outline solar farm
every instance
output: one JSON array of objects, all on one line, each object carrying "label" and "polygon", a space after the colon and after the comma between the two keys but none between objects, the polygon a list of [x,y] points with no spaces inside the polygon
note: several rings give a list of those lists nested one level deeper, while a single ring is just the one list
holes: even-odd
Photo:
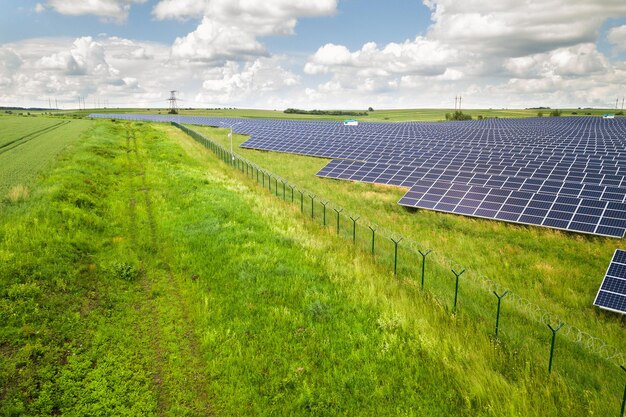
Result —
[{"label": "solar farm", "polygon": [[392,123],[362,123],[357,126],[345,126],[341,123],[279,120],[223,119],[218,118],[123,115],[107,115],[111,117],[139,120],[170,121],[213,126],[234,125],[234,132],[251,135],[241,147],[253,149],[299,154],[333,159],[317,175],[322,177],[384,184],[411,188],[398,204],[406,206],[511,222],[621,238],[626,230],[626,186],[624,162],[626,158],[625,119],[573,118],[494,119],[469,122],[430,123],[418,122]]},{"label": "solar farm", "polygon": [[[337,122],[219,118],[188,116],[166,116],[115,114],[102,115],[94,114],[90,117],[183,123],[220,127],[232,127],[235,132],[251,136],[240,146],[244,148],[296,154],[332,159],[329,163],[316,174],[320,177],[381,184],[410,188],[398,203],[403,206],[608,237],[623,238],[626,228],[626,120],[582,117],[478,120],[470,122],[445,122],[361,123],[354,127]],[[626,312],[626,290],[623,279],[618,286],[608,291],[601,290],[594,304],[613,311]]]}]

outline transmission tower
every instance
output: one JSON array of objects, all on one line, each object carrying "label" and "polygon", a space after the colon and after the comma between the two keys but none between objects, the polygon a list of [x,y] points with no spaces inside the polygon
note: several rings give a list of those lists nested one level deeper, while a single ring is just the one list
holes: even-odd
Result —
[{"label": "transmission tower", "polygon": [[170,104],[169,105],[169,109],[168,113],[171,114],[178,114],[178,110],[176,94],[177,90],[171,90],[170,92],[171,94],[169,99],[168,100]]}]

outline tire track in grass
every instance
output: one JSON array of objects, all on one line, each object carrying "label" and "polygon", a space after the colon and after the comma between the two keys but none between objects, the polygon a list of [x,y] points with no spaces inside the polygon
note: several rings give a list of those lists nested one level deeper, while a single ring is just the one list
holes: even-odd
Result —
[{"label": "tire track in grass", "polygon": [[[136,189],[134,182],[137,175],[144,175],[138,162],[138,151],[133,132],[127,128],[126,133],[127,177],[129,197],[129,202],[128,206],[129,214],[129,229],[131,244],[134,249],[139,250],[139,242],[137,236],[137,212],[136,214],[137,202]],[[157,404],[159,415],[164,415],[164,410],[169,408],[168,397],[163,387],[164,375],[163,364],[165,360],[164,350],[162,346],[162,342],[159,332],[150,332],[149,329],[142,329],[141,335],[148,335],[150,345],[156,357],[156,361],[152,370],[152,380],[157,392]],[[158,328],[158,321],[156,309],[152,303],[146,303],[140,309],[146,308],[150,323],[150,329]],[[144,293],[151,294],[151,286],[145,274],[142,274],[141,283]],[[140,257],[141,270],[145,270],[146,266],[144,260]]]},{"label": "tire track in grass", "polygon": [[[135,156],[135,160],[141,183],[140,191],[143,195],[143,203],[145,207],[146,219],[148,227],[150,244],[149,249],[155,259],[159,259],[157,267],[164,271],[167,278],[167,283],[169,290],[168,295],[173,295],[175,305],[180,316],[176,318],[177,323],[183,330],[185,344],[179,343],[178,348],[186,354],[187,365],[182,369],[185,381],[190,382],[193,387],[195,402],[201,404],[202,409],[192,411],[199,411],[204,415],[213,415],[208,399],[208,393],[206,388],[209,385],[205,373],[195,371],[203,368],[200,344],[194,332],[189,307],[181,295],[181,291],[165,252],[160,244],[158,233],[157,220],[151,194],[151,188],[146,178],[146,170],[134,130],[130,130],[129,135],[129,141],[132,152]],[[150,302],[150,311],[153,323],[153,329],[159,329],[158,333],[163,331],[159,325],[159,314],[154,303]],[[153,291],[153,284],[144,276],[143,283],[146,294],[150,295]],[[165,360],[165,356],[162,338],[156,335],[159,339],[157,345],[160,350],[159,361]],[[163,403],[159,399],[159,409],[162,413],[173,404]],[[160,391],[167,391],[166,387],[161,384]],[[160,392],[159,397],[165,394]],[[193,408],[192,404],[188,405]]]}]

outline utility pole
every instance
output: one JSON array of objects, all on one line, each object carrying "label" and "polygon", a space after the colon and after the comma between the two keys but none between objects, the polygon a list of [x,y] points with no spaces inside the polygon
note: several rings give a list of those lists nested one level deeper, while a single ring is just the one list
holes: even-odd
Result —
[{"label": "utility pole", "polygon": [[459,97],[455,96],[455,100],[454,109],[456,112],[457,108],[457,102],[458,98]]},{"label": "utility pole", "polygon": [[55,96],[55,108],[56,110],[60,109],[58,107],[58,100]]},{"label": "utility pole", "polygon": [[461,111],[461,108],[462,98],[463,97],[459,96],[459,106],[458,110]]},{"label": "utility pole", "polygon": [[169,109],[171,109],[167,112],[170,114],[178,114],[177,100],[176,95],[177,90],[171,90],[170,93],[170,98],[168,99],[169,103]]}]

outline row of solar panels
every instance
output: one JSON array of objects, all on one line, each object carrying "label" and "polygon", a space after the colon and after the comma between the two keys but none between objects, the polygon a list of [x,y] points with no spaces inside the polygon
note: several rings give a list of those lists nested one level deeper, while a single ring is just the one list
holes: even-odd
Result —
[{"label": "row of solar panels", "polygon": [[[516,121],[491,120],[482,122],[401,124],[361,123],[358,128],[346,128],[339,123],[288,120],[284,121],[168,116],[122,115],[92,115],[92,116],[136,120],[167,121],[215,126],[238,124],[235,131],[252,135],[245,147],[333,158],[317,175],[324,177],[411,187],[398,203],[407,206],[511,222],[622,238],[626,227],[626,181],[624,177],[626,156],[625,147],[626,124],[622,118],[609,124],[599,118],[557,119],[527,119]],[[626,251],[617,250],[593,304],[605,309],[622,313],[626,312]]]},{"label": "row of solar panels", "polygon": [[[554,228],[615,237],[622,237],[626,228],[622,214],[614,215],[625,207],[600,212],[592,203],[601,202],[605,209],[609,202],[624,203],[626,187],[625,167],[623,162],[626,157],[623,144],[612,140],[613,135],[605,142],[599,141],[611,152],[575,153],[573,146],[558,148],[558,141],[554,141],[551,153],[555,152],[562,156],[559,162],[550,159],[550,155],[543,158],[536,142],[532,147],[524,143],[518,145],[530,150],[529,154],[518,153],[507,161],[498,158],[480,159],[481,154],[505,154],[510,151],[508,135],[502,135],[507,139],[487,150],[480,147],[480,143],[470,143],[460,148],[454,140],[448,143],[449,152],[428,155],[429,150],[414,149],[414,156],[404,150],[411,147],[411,143],[397,144],[395,151],[377,148],[378,144],[366,143],[357,148],[351,139],[333,138],[332,143],[319,141],[312,147],[309,138],[293,134],[285,140],[278,133],[268,137],[252,136],[242,147],[287,152],[340,159],[332,161],[318,173],[318,176],[413,187],[399,202],[403,205],[519,223],[539,225]],[[504,210],[489,207],[493,204],[473,199],[452,202],[438,201],[437,188],[416,188],[422,181],[437,181],[442,186],[446,184],[479,187],[485,196],[494,190],[523,193],[529,198],[556,197],[562,196],[581,200],[565,210],[544,210],[531,207],[505,205]],[[559,120],[551,134],[558,139],[558,130],[577,119]],[[598,118],[586,118],[586,124],[606,122]],[[623,139],[626,125],[621,121],[613,126],[620,128]],[[433,140],[433,146],[442,146],[442,139],[438,137]],[[480,156],[467,163],[467,155],[473,153]],[[550,137],[544,137],[539,143],[550,143]],[[584,212],[594,209],[593,216]]]}]

